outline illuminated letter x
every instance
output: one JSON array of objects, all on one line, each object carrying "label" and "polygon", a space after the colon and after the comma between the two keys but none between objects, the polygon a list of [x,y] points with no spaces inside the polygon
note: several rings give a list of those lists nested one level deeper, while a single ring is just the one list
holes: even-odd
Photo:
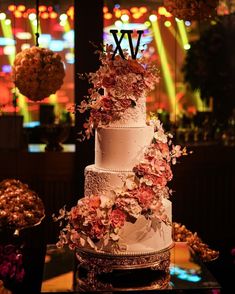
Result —
[{"label": "illuminated letter x", "polygon": [[140,43],[141,35],[142,35],[144,31],[140,30],[137,31],[138,35],[138,37],[137,44],[135,50],[133,45],[131,35],[133,32],[133,30],[121,30],[121,36],[119,40],[117,36],[118,30],[110,30],[110,34],[111,32],[113,36],[116,44],[116,47],[113,54],[112,58],[113,60],[118,50],[120,55],[124,60],[125,58],[122,49],[120,45],[123,38],[126,33],[128,36],[128,38],[130,49],[132,59],[136,59]]}]

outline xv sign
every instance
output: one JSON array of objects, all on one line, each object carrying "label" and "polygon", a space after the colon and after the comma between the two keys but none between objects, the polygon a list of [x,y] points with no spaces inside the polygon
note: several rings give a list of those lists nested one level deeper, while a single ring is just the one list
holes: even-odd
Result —
[{"label": "xv sign", "polygon": [[127,35],[130,48],[131,55],[132,59],[136,59],[137,56],[140,43],[141,35],[142,35],[144,31],[140,30],[137,30],[138,38],[137,43],[135,49],[134,48],[131,35],[133,32],[133,30],[121,30],[120,29],[121,35],[119,40],[117,35],[118,31],[119,30],[110,30],[110,32],[113,36],[116,44],[116,47],[113,54],[112,58],[113,60],[118,50],[120,55],[124,60],[125,58],[121,47],[121,43],[126,33]]}]

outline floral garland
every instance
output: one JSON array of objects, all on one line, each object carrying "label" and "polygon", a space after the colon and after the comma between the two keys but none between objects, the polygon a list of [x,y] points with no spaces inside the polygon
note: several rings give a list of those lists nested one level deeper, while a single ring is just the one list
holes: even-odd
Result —
[{"label": "floral garland", "polygon": [[142,161],[133,168],[134,173],[133,177],[128,178],[123,189],[115,191],[115,196],[112,198],[101,195],[92,195],[80,199],[75,207],[68,211],[64,208],[60,210],[58,218],[53,215],[55,221],[61,220],[60,226],[63,226],[66,221],[65,227],[61,230],[59,240],[56,246],[62,247],[67,243],[71,249],[78,247],[84,246],[88,243],[92,248],[97,249],[96,245],[99,241],[99,249],[111,244],[114,250],[118,248],[118,243],[120,231],[126,222],[130,222],[134,223],[141,215],[151,221],[152,227],[156,226],[156,221],[160,223],[162,222],[170,224],[165,211],[162,201],[165,198],[169,198],[171,191],[166,185],[172,178],[171,164],[175,164],[177,158],[182,155],[186,155],[186,149],[181,149],[180,145],[174,146],[171,140],[172,136],[165,133],[159,120],[154,121],[152,119],[149,124],[154,124],[155,128],[154,138],[151,145],[147,148]]},{"label": "floral garland", "polygon": [[62,86],[65,73],[64,66],[62,62],[59,54],[55,53],[49,49],[36,47],[28,48],[17,54],[15,59],[12,73],[12,77],[14,82],[20,93],[24,95],[31,100],[35,101],[39,101],[55,93]]},{"label": "floral garland", "polygon": [[208,1],[200,0],[164,0],[164,5],[168,12],[169,12],[174,16],[180,19],[187,20],[199,20],[206,19],[210,18],[216,14],[216,8],[218,4],[219,0],[206,0]]},{"label": "floral garland", "polygon": [[143,56],[137,60],[138,59],[132,59],[128,54],[127,50],[123,50],[125,60],[117,53],[113,58],[114,51],[112,45],[106,45],[104,51],[97,51],[101,65],[97,71],[86,76],[92,85],[88,92],[89,96],[85,98],[78,107],[78,112],[83,113],[89,111],[89,117],[87,121],[84,125],[85,131],[81,133],[81,138],[83,141],[86,137],[88,140],[93,133],[93,129],[98,127],[101,124],[106,125],[112,121],[118,120],[125,110],[136,105],[138,98],[153,90],[156,84],[159,80],[159,72],[156,65],[152,64]]}]

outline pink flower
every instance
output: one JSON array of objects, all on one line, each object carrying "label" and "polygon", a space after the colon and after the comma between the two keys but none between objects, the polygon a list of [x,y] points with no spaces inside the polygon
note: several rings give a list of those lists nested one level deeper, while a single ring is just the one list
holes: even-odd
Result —
[{"label": "pink flower", "polygon": [[141,64],[140,63],[139,64],[137,60],[129,59],[128,60],[128,67],[130,70],[130,72],[133,72],[139,74],[144,74],[145,70]]},{"label": "pink flower", "polygon": [[152,183],[151,187],[152,186],[162,187],[166,186],[167,182],[167,180],[163,175],[159,176],[151,174],[147,174],[143,177],[147,182],[151,181]]},{"label": "pink flower", "polygon": [[121,228],[123,226],[126,219],[126,215],[123,211],[118,208],[113,210],[112,211],[110,214],[110,221],[113,227],[116,227]]},{"label": "pink flower", "polygon": [[104,88],[108,88],[115,85],[115,78],[112,76],[104,76],[102,80],[102,85]]},{"label": "pink flower", "polygon": [[104,107],[106,109],[111,109],[113,105],[112,101],[106,97],[103,97],[102,102],[102,107]]},{"label": "pink flower", "polygon": [[182,150],[180,145],[175,145],[177,146],[173,146],[172,149],[172,156],[176,158],[180,157],[182,154]]},{"label": "pink flower", "polygon": [[148,164],[150,163],[141,163],[137,165],[133,168],[133,171],[139,176],[143,176],[144,174],[148,174],[150,172],[151,168],[152,167]]},{"label": "pink flower", "polygon": [[89,208],[92,209],[96,209],[100,207],[101,201],[99,196],[96,196],[92,195],[89,199]]},{"label": "pink flower", "polygon": [[152,188],[147,186],[142,186],[134,191],[134,193],[135,197],[139,200],[140,204],[144,209],[148,209],[152,202],[154,198],[155,194]]},{"label": "pink flower", "polygon": [[69,221],[74,229],[79,230],[83,221],[83,219],[84,217],[82,212],[79,206],[74,206],[76,207],[72,207],[72,208],[69,215]]},{"label": "pink flower", "polygon": [[120,104],[123,109],[126,109],[130,107],[132,103],[130,99],[123,99],[119,101]]},{"label": "pink flower", "polygon": [[91,225],[90,229],[89,227],[88,236],[90,233],[91,239],[95,240],[93,239],[98,239],[98,240],[104,237],[105,233],[107,233],[107,229],[102,223],[100,219],[96,219]]},{"label": "pink flower", "polygon": [[[93,85],[88,91],[89,97],[86,97],[87,105],[82,105],[78,108],[80,112],[84,112],[86,110],[90,111],[89,125],[81,135],[81,140],[88,139],[92,133],[91,129],[96,128],[100,125],[106,125],[113,121],[120,119],[120,115],[128,108],[133,107],[132,101],[128,98],[132,97],[136,97],[136,101],[146,93],[153,89],[154,85],[158,81],[159,73],[154,64],[150,64],[150,60],[143,56],[137,60],[133,60],[129,55],[127,51],[123,52],[125,59],[123,59],[120,55],[116,54],[114,59],[111,58],[114,52],[113,47],[106,44],[105,51],[98,51],[101,63],[100,67],[96,72],[90,73],[87,75],[89,83]],[[100,94],[100,90],[101,88],[105,89],[112,103],[106,99],[105,95]]]},{"label": "pink flower", "polygon": [[168,160],[170,157],[170,152],[169,147],[167,143],[164,143],[159,141],[158,143],[157,141],[156,147],[159,148],[159,149],[162,154],[162,156]]}]

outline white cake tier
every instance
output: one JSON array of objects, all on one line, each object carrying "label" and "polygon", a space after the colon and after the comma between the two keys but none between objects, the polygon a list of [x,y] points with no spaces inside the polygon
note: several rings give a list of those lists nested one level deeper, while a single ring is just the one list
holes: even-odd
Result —
[{"label": "white cake tier", "polygon": [[124,128],[113,128],[109,127],[105,128],[97,128],[95,136],[95,165],[97,168],[109,170],[120,171],[131,171],[136,164],[138,163],[143,156],[146,147],[150,145],[154,134],[154,130],[152,126],[145,126],[144,127]]},{"label": "white cake tier", "polygon": [[112,196],[114,190],[123,188],[126,180],[128,176],[129,177],[134,176],[134,173],[131,171],[123,171],[117,172],[106,170],[99,169],[94,166],[96,165],[90,165],[85,168],[85,181],[84,196],[97,195]]},{"label": "white cake tier", "polygon": [[146,98],[144,94],[142,98],[141,96],[137,101],[135,106],[127,108],[123,114],[122,115],[120,119],[113,122],[110,122],[109,125],[111,127],[141,127],[146,125]]},{"label": "white cake tier", "polygon": [[[155,229],[151,228],[151,220],[146,220],[144,216],[141,216],[134,224],[130,223],[125,224],[121,231],[119,243],[121,249],[122,247],[124,253],[149,253],[162,250],[166,248],[172,244],[172,227],[161,222],[159,226],[155,226]],[[118,172],[101,170],[92,165],[85,167],[85,196],[94,195],[103,195],[111,197],[113,196],[113,190],[122,189],[127,178],[135,175],[133,172]],[[163,204],[165,207],[167,215],[170,221],[172,217],[171,203],[169,200],[163,199]],[[108,245],[104,250],[108,252],[110,249]],[[97,244],[98,250],[99,248],[99,244]]]},{"label": "white cake tier", "polygon": [[[129,222],[126,222],[121,230],[120,235],[119,246],[125,250],[130,253],[149,253],[153,252],[160,251],[167,248],[172,245],[172,226],[166,224],[162,222],[159,222],[159,225],[151,226],[151,220],[147,220],[144,216],[140,216],[137,221],[133,224]],[[165,208],[167,216],[170,221],[172,220],[172,206],[170,201],[166,199],[163,199],[163,204]]]}]

